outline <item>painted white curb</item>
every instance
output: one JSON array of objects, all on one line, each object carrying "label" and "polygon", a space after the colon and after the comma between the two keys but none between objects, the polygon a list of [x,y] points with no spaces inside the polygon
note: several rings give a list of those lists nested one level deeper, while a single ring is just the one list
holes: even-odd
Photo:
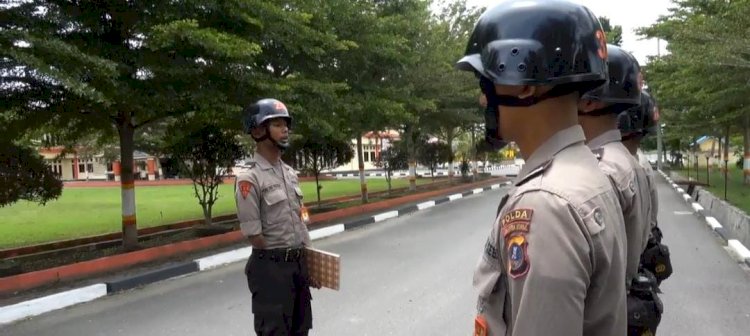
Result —
[{"label": "painted white curb", "polygon": [[491,186],[491,189],[494,190],[498,189],[502,186],[499,184],[495,184]]},{"label": "painted white curb", "polygon": [[744,262],[745,260],[750,258],[750,250],[748,250],[739,240],[733,239],[731,239],[727,242],[728,246],[742,259],[740,260]]},{"label": "painted white curb", "polygon": [[692,205],[693,210],[701,215],[704,210],[704,209],[699,203],[693,202]]},{"label": "painted white curb", "polygon": [[462,194],[453,194],[448,197],[450,201],[455,201],[453,200],[461,199],[463,197]]},{"label": "painted white curb", "polygon": [[319,229],[313,230],[309,232],[311,240],[316,240],[334,235],[341,233],[345,231],[345,224],[337,224],[332,226],[326,227]]},{"label": "painted white curb", "polygon": [[194,260],[198,265],[199,270],[201,271],[213,268],[227,264],[237,262],[248,259],[252,252],[252,247],[246,247],[202,258]]},{"label": "painted white curb", "polygon": [[427,201],[429,202],[424,202],[417,205],[418,210],[422,210],[433,207],[436,205],[435,201]]},{"label": "painted white curb", "polygon": [[677,191],[682,194],[684,193],[684,189],[683,188],[679,188],[678,186]]},{"label": "painted white curb", "polygon": [[683,194],[683,198],[686,202],[690,203],[691,197],[689,195],[685,194]]},{"label": "painted white curb", "polygon": [[705,217],[705,219],[708,225],[714,230],[718,228],[722,228],[722,225],[713,217],[712,217],[708,216],[710,217]]},{"label": "painted white curb", "polygon": [[397,210],[395,211],[391,211],[383,213],[373,216],[374,222],[378,222],[392,218],[398,217],[399,213]]},{"label": "painted white curb", "polygon": [[4,307],[0,307],[0,325],[10,323],[22,319],[35,316],[74,305],[91,301],[103,297],[107,295],[107,288],[106,284],[97,284],[63,292],[35,299]]},{"label": "painted white curb", "polygon": [[474,194],[478,194],[483,192],[485,190],[481,188],[476,188],[478,189],[474,189],[473,192]]}]

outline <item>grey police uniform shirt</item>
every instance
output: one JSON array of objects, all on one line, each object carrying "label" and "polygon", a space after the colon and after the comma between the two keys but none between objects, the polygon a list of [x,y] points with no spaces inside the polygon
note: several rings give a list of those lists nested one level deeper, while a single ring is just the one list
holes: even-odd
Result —
[{"label": "grey police uniform shirt", "polygon": [[656,188],[656,183],[654,173],[651,164],[646,157],[642,151],[639,148],[637,152],[637,157],[640,164],[643,167],[648,179],[651,198],[651,209],[650,224],[651,228],[657,227],[658,205],[658,196]]},{"label": "grey police uniform shirt", "polygon": [[618,200],[607,177],[600,171],[596,157],[584,143],[585,139],[581,126],[575,126],[556,133],[530,156],[504,200],[474,275],[474,286],[478,293],[478,314],[486,319],[489,335],[542,336],[552,335],[571,336],[625,335],[627,323],[625,273],[626,240],[622,215]]},{"label": "grey police uniform shirt", "polygon": [[303,195],[297,175],[292,168],[281,161],[274,165],[260,155],[256,153],[251,161],[251,169],[238,174],[235,183],[235,197],[237,209],[237,214],[242,233],[246,236],[252,236],[262,234],[268,249],[310,246],[310,238],[308,230],[301,217],[302,201]]},{"label": "grey police uniform shirt", "polygon": [[637,160],[621,142],[621,132],[617,129],[612,129],[588,141],[587,145],[597,154],[600,155],[599,166],[604,173],[611,179],[623,212],[628,250],[627,255],[626,284],[630,284],[633,278],[637,277],[641,256],[647,244],[650,232],[651,210],[651,196],[648,178],[643,168]]}]

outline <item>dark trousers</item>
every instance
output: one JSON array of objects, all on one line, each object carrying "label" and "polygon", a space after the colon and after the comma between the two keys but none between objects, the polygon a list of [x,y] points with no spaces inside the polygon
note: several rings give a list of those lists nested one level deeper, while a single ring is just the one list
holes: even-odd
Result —
[{"label": "dark trousers", "polygon": [[265,258],[259,258],[254,251],[245,268],[249,288],[252,294],[252,311],[254,315],[254,328],[258,336],[306,336],[312,327],[311,297],[308,279],[308,270],[303,258],[297,261],[272,260]]}]

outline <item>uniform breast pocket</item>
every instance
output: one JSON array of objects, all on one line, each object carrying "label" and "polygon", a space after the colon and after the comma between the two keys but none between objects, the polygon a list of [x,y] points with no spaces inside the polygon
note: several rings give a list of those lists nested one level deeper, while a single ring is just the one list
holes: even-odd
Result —
[{"label": "uniform breast pocket", "polygon": [[299,199],[302,200],[304,196],[302,190],[299,185],[298,185],[294,187],[295,191],[296,194]]},{"label": "uniform breast pocket", "polygon": [[263,197],[266,204],[265,220],[268,225],[268,230],[273,231],[279,229],[283,230],[283,225],[278,224],[288,221],[289,218],[287,197],[283,189],[277,189],[266,193]]}]

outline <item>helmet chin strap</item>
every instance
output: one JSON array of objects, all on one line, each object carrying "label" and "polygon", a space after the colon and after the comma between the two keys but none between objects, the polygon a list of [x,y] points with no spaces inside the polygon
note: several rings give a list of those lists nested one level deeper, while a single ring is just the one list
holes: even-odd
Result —
[{"label": "helmet chin strap", "polygon": [[266,140],[270,140],[273,145],[278,148],[282,152],[288,149],[289,145],[288,141],[286,142],[281,142],[274,139],[270,136],[270,129],[267,124],[264,128],[265,128],[265,134],[260,137],[250,136],[257,142],[255,143],[259,143]]}]

